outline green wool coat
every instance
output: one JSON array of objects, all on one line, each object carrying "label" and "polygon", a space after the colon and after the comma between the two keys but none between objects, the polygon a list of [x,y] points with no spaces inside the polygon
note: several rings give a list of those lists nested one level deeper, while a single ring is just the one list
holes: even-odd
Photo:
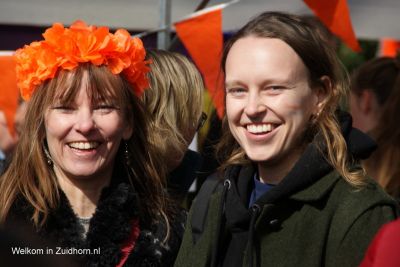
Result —
[{"label": "green wool coat", "polygon": [[[355,188],[345,181],[336,171],[332,172],[305,189],[294,194],[277,203],[264,205],[255,225],[256,247],[260,256],[253,256],[261,266],[303,266],[307,267],[318,266],[334,267],[341,266],[356,266],[360,263],[369,244],[375,234],[382,225],[396,218],[398,211],[397,203],[384,192],[375,182],[371,181],[361,189]],[[197,243],[193,244],[191,217],[194,211],[190,210],[185,235],[175,265],[177,267],[189,266],[193,267],[210,266],[212,247],[216,238],[217,224],[221,216],[218,211],[222,193],[219,191],[213,193],[210,199],[208,212],[204,231]],[[245,250],[243,266],[248,266],[248,256]]]}]

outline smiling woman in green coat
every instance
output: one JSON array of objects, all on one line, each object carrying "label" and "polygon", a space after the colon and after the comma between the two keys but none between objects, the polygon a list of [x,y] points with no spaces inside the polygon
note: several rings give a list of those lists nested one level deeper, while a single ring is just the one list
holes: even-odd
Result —
[{"label": "smiling woman in green coat", "polygon": [[328,38],[318,25],[297,16],[274,12],[266,12],[253,19],[235,34],[227,43],[222,58],[222,68],[225,79],[225,117],[223,121],[224,133],[218,148],[218,155],[225,159],[220,172],[205,182],[192,207],[183,242],[175,266],[358,266],[370,241],[381,225],[397,217],[397,204],[371,179],[366,176],[358,161],[369,156],[375,147],[374,142],[365,135],[352,127],[351,117],[339,109],[339,101],[346,96],[348,88],[346,76],[333,49],[327,42]]}]

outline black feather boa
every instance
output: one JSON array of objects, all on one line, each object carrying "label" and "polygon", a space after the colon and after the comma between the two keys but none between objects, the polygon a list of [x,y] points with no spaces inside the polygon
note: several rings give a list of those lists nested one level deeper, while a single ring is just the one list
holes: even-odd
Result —
[{"label": "black feather boa", "polygon": [[[84,229],[78,222],[65,194],[61,191],[61,199],[59,207],[51,212],[45,225],[37,232],[39,236],[54,245],[54,252],[57,247],[83,249],[93,252],[97,249],[100,253],[93,254],[75,255],[78,261],[78,266],[115,266],[120,262],[122,255],[121,249],[124,242],[129,238],[132,228],[132,220],[138,218],[139,204],[138,195],[128,183],[122,182],[104,189],[101,195],[96,211],[91,220],[86,239],[82,238]],[[163,243],[166,233],[166,226],[162,219],[157,224],[147,225],[140,221],[140,232],[133,249],[123,266],[172,266],[176,257],[184,231],[185,214],[182,213],[171,222],[170,237],[167,243]],[[11,211],[13,219],[22,219],[28,222],[32,210],[25,201],[19,200],[14,205]]]}]

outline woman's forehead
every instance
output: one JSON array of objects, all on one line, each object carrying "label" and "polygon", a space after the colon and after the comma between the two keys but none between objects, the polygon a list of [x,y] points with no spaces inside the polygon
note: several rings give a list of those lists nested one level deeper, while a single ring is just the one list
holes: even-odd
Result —
[{"label": "woman's forehead", "polygon": [[78,97],[82,97],[82,93],[84,93],[80,91],[85,89],[84,94],[85,92],[92,103],[107,102],[113,102],[118,100],[118,96],[116,92],[103,87],[104,88],[100,88],[89,84],[87,86],[81,87],[71,87],[64,90],[60,90],[56,93],[54,99],[53,97],[54,102],[75,102]]}]

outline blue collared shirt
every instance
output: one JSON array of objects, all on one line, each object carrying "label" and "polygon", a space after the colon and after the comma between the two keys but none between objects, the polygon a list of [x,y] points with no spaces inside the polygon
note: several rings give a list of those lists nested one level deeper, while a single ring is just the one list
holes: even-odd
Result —
[{"label": "blue collared shirt", "polygon": [[254,182],[254,188],[251,194],[249,203],[249,207],[251,207],[254,203],[255,201],[272,188],[275,186],[271,184],[262,183],[258,178],[258,174],[256,173],[253,178]]}]

